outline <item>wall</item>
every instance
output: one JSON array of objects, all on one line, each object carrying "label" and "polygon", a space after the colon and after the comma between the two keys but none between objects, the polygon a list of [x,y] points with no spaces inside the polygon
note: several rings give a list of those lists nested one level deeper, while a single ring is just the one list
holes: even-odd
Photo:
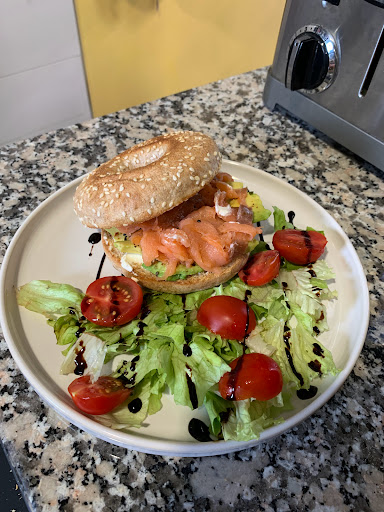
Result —
[{"label": "wall", "polygon": [[91,115],[83,67],[74,8],[71,0],[0,0],[0,145],[9,142],[25,138],[88,119]]},{"label": "wall", "polygon": [[75,0],[76,9],[92,107],[95,116],[115,111],[213,81],[261,67],[272,63],[277,38],[285,2],[280,0]]}]

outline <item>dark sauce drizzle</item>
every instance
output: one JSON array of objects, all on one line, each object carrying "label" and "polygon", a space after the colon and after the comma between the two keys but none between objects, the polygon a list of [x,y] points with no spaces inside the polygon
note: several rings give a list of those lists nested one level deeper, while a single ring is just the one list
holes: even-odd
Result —
[{"label": "dark sauce drizzle", "polygon": [[[265,242],[264,237],[262,233],[260,233],[259,235],[259,239],[261,242]],[[267,249],[265,250],[270,250],[270,247],[267,243],[265,247]],[[261,226],[260,222],[258,222],[255,224],[259,227]]]},{"label": "dark sauce drizzle", "polygon": [[89,254],[89,256],[92,256],[93,248],[93,246],[101,241],[101,235],[99,232],[95,232],[89,236],[88,241],[91,245],[92,244],[91,250]]},{"label": "dark sauce drizzle", "polygon": [[87,367],[87,365],[86,361],[84,357],[85,348],[82,340],[79,341],[80,348],[77,348],[76,351],[75,363],[76,369],[75,367],[74,373],[77,375],[83,375]]},{"label": "dark sauce drizzle", "polygon": [[295,212],[293,211],[289,211],[287,215],[288,217],[289,222],[293,225],[294,225],[293,221],[295,217]]},{"label": "dark sauce drizzle", "polygon": [[188,343],[185,343],[183,346],[183,355],[186,357],[190,357],[192,354],[192,350]]},{"label": "dark sauce drizzle", "polygon": [[130,367],[130,371],[134,372],[136,368],[136,365],[140,358],[140,356],[135,356],[131,361]]},{"label": "dark sauce drizzle", "polygon": [[292,356],[290,350],[290,344],[289,340],[291,336],[291,332],[286,324],[284,327],[284,334],[283,339],[286,346],[285,351],[288,361],[292,371],[299,381],[300,385],[303,386],[304,382],[304,380],[301,374],[296,369],[293,362]]},{"label": "dark sauce drizzle", "polygon": [[316,396],[318,389],[317,387],[311,385],[308,389],[301,389],[296,392],[298,398],[302,400],[307,400],[312,398],[315,396]]},{"label": "dark sauce drizzle", "polygon": [[321,363],[317,360],[315,360],[308,363],[309,368],[310,368],[314,371],[318,373],[320,374],[318,375],[322,375],[321,367]]},{"label": "dark sauce drizzle", "polygon": [[[193,410],[198,408],[198,399],[196,389],[196,387],[191,378],[189,374],[186,371],[186,377],[189,394]],[[191,372],[192,372],[191,368],[187,365],[186,364],[186,368]]]},{"label": "dark sauce drizzle", "polygon": [[208,442],[212,440],[210,436],[209,430],[206,424],[200,420],[195,418],[191,419],[188,425],[188,431],[191,436],[195,439],[200,442]]},{"label": "dark sauce drizzle", "polygon": [[[263,235],[261,232],[259,235],[260,242],[261,240],[263,243],[264,239]],[[257,227],[260,227],[261,226],[260,222],[258,222],[256,223]]]},{"label": "dark sauce drizzle", "polygon": [[314,354],[320,357],[325,357],[324,355],[324,351],[322,347],[317,343],[313,343],[313,350]]},{"label": "dark sauce drizzle", "polygon": [[79,328],[76,332],[75,334],[76,338],[79,338],[84,331],[85,331],[85,327],[79,327]]},{"label": "dark sauce drizzle", "polygon": [[142,402],[140,398],[138,397],[128,403],[128,408],[131,413],[137,413],[141,410],[142,406]]},{"label": "dark sauce drizzle", "polygon": [[96,280],[100,278],[100,277],[105,260],[106,256],[107,255],[103,254],[98,270],[96,277]]},{"label": "dark sauce drizzle", "polygon": [[[307,263],[310,263],[311,259],[312,251],[313,247],[310,235],[308,232],[309,231],[302,230],[301,233],[303,235],[305,244],[308,250],[307,259]],[[316,277],[316,275],[312,270],[313,274],[309,271],[311,273],[312,277]]]},{"label": "dark sauce drizzle", "polygon": [[229,400],[234,401],[235,399],[235,393],[236,389],[237,379],[242,367],[244,355],[243,354],[238,360],[236,365],[234,369],[230,372],[227,386],[226,400]]},{"label": "dark sauce drizzle", "polygon": [[317,336],[320,332],[320,330],[316,325],[315,327],[314,325],[313,330]]}]

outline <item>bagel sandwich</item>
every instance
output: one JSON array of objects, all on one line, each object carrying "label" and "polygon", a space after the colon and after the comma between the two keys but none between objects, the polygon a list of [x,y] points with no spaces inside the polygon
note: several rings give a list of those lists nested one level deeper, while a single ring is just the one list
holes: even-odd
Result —
[{"label": "bagel sandwich", "polygon": [[221,154],[215,142],[206,134],[187,131],[165,134],[141,143],[123,152],[85,176],[74,195],[74,209],[81,222],[88,227],[100,229],[105,253],[119,273],[134,279],[146,288],[163,292],[183,294],[216,286],[234,277],[246,263],[250,252],[257,242],[255,238],[261,231],[253,222],[267,218],[270,212],[264,209],[257,195],[250,192],[226,173],[220,172]]}]

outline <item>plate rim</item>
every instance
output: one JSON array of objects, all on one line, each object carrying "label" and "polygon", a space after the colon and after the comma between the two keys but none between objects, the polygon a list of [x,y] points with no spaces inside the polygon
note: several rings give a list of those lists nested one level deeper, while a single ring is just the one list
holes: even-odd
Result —
[{"label": "plate rim", "polygon": [[39,397],[68,421],[84,431],[89,433],[100,439],[122,447],[155,455],[193,457],[200,456],[211,456],[225,454],[249,448],[282,434],[308,418],[324,405],[341,387],[351,372],[356,363],[364,344],[368,328],[370,315],[369,308],[369,293],[364,270],[356,251],[345,232],[328,211],[308,195],[286,181],[267,172],[244,163],[223,159],[223,164],[230,167],[266,177],[276,183],[282,184],[301,196],[328,217],[353,256],[354,269],[358,269],[358,280],[361,285],[361,299],[363,304],[361,316],[360,331],[356,336],[357,341],[354,345],[345,366],[332,382],[329,387],[303,409],[281,423],[262,432],[259,439],[244,442],[240,441],[215,441],[204,443],[165,440],[157,439],[151,436],[147,437],[119,431],[105,426],[88,416],[73,409],[56,397],[45,385],[41,385],[38,379],[21,355],[13,339],[7,319],[8,314],[5,307],[6,283],[7,271],[12,254],[28,225],[47,205],[69,189],[77,185],[85,176],[80,176],[54,192],[37,206],[23,221],[13,237],[4,257],[1,267],[0,279],[0,321],[6,342],[12,356],[23,375],[36,392]]}]

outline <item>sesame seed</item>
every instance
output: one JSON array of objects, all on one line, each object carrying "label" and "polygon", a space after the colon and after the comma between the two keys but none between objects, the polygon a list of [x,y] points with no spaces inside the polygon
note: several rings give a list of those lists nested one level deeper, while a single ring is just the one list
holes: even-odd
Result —
[{"label": "sesame seed", "polygon": [[128,192],[127,191],[126,195],[129,199],[130,196],[130,193]]},{"label": "sesame seed", "polygon": [[152,205],[154,202],[154,197],[151,197],[150,202]]},{"label": "sesame seed", "polygon": [[134,218],[131,216],[129,217],[130,221],[134,222]]},{"label": "sesame seed", "polygon": [[162,207],[165,207],[166,206],[166,202],[163,202],[162,205]]},{"label": "sesame seed", "polygon": [[148,214],[151,215],[152,212],[151,209],[147,209]]},{"label": "sesame seed", "polygon": [[174,203],[173,202],[172,200],[169,204],[169,207],[172,207]]},{"label": "sesame seed", "polygon": [[145,184],[142,184],[141,187],[143,190],[145,188]]}]

